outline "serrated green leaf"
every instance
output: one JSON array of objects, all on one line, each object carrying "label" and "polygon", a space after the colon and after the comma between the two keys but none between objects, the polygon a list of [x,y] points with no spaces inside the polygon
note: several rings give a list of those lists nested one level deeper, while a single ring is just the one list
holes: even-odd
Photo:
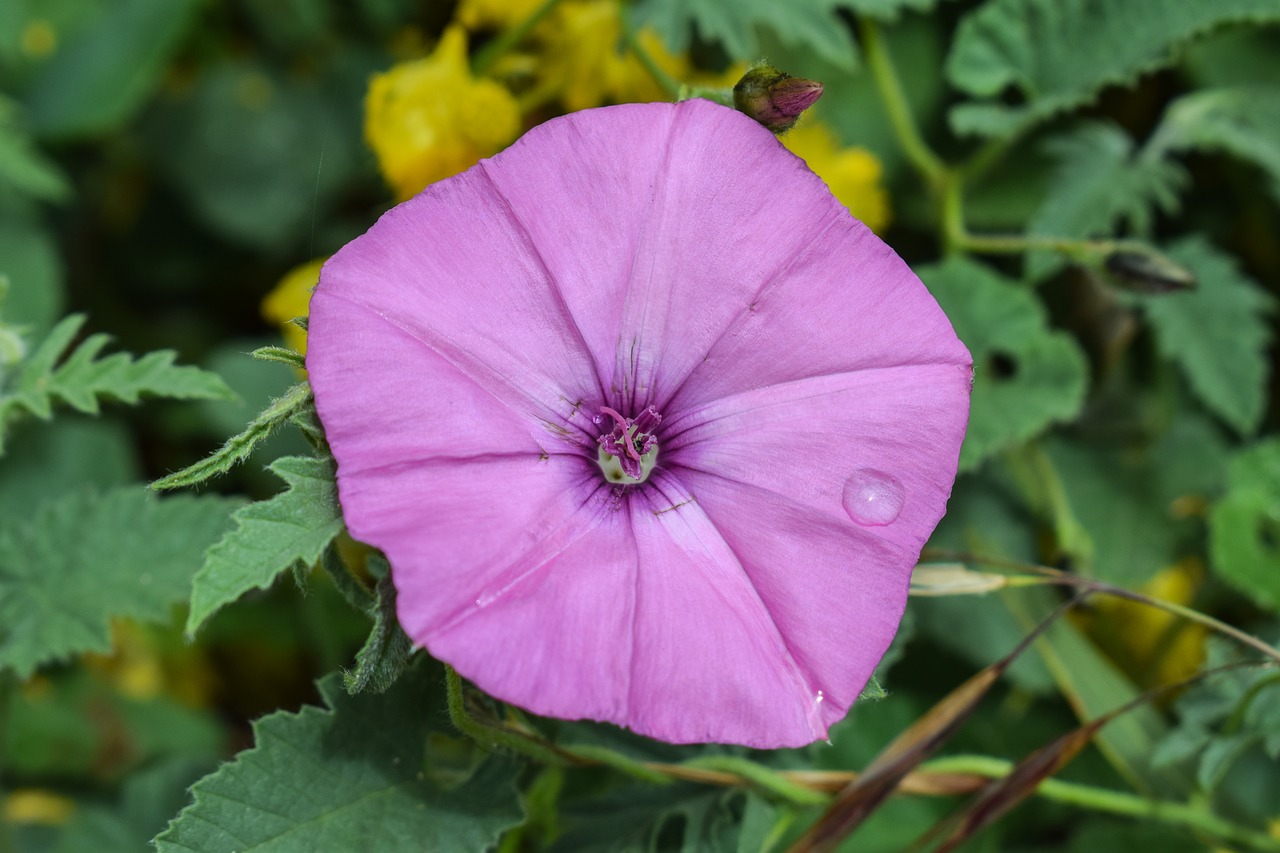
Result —
[{"label": "serrated green leaf", "polygon": [[1242,451],[1231,461],[1228,471],[1228,493],[1212,509],[1209,520],[1210,550],[1213,568],[1217,574],[1251,597],[1260,605],[1273,611],[1280,611],[1280,516],[1280,439],[1272,438]]},{"label": "serrated green leaf", "polygon": [[[1125,132],[1114,125],[1093,122],[1081,124],[1069,132],[1046,140],[1044,151],[1057,162],[1044,200],[1027,224],[1028,233],[1039,236],[1081,238],[1112,236],[1124,227],[1138,235],[1146,235],[1152,228],[1155,211],[1173,212],[1178,207],[1178,194],[1187,181],[1182,168],[1151,149],[1135,154],[1133,143]],[[1039,280],[1058,270],[1065,262],[1060,256],[1037,252],[1027,256],[1027,276]]]},{"label": "serrated green leaf", "polygon": [[27,91],[26,100],[33,127],[40,135],[62,137],[93,134],[109,130],[128,119],[152,92],[200,6],[199,0],[119,0],[97,23],[76,33],[44,66]]},{"label": "serrated green leaf", "polygon": [[70,315],[58,323],[20,366],[12,388],[0,388],[0,439],[6,423],[22,409],[39,418],[48,419],[55,403],[63,403],[89,415],[99,413],[99,398],[107,398],[134,405],[144,395],[184,399],[228,399],[234,395],[219,376],[196,367],[175,365],[176,353],[170,350],[155,351],[136,359],[124,352],[97,358],[110,337],[96,333],[85,340],[59,365],[59,360],[78,333],[85,320],[84,315]]},{"label": "serrated green leaf", "polygon": [[987,267],[967,259],[957,258],[918,271],[952,322],[957,333],[974,357],[975,373],[968,430],[960,455],[960,470],[968,470],[1002,448],[1033,437],[1052,423],[1072,419],[1082,406],[1087,383],[1086,361],[1072,337],[1049,329],[1044,309],[1033,294]]},{"label": "serrated green leaf", "polygon": [[211,615],[249,590],[266,588],[282,573],[299,564],[315,563],[344,525],[337,502],[332,462],[323,459],[302,457],[283,457],[269,467],[288,484],[287,490],[268,500],[257,502],[239,510],[232,516],[237,526],[211,548],[193,582],[187,632],[193,636]]},{"label": "serrated green leaf", "polygon": [[[990,0],[961,21],[947,64],[947,77],[958,88],[985,101],[957,105],[950,114],[951,126],[959,133],[1007,137],[1037,122],[1088,103],[1103,86],[1129,84],[1143,74],[1171,63],[1178,48],[1217,26],[1233,22],[1263,22],[1280,20],[1280,5],[1271,0],[1215,0],[1201,3],[1184,0]],[[1011,88],[1026,100],[1018,106],[1004,105],[998,98]]]},{"label": "serrated green leaf", "polygon": [[413,650],[413,643],[399,625],[396,614],[396,591],[389,573],[378,580],[377,600],[372,612],[375,620],[368,639],[357,655],[355,672],[344,673],[343,682],[348,692],[353,694],[368,691],[381,694],[391,687],[404,671]]},{"label": "serrated green leaf", "polygon": [[418,665],[385,694],[347,696],[334,675],[319,682],[326,708],[308,707],[297,713],[278,712],[254,723],[255,746],[192,787],[194,800],[155,841],[159,853],[255,851],[259,853],[311,853],[318,850],[483,850],[495,841],[498,834],[522,819],[514,781],[517,767],[495,755],[486,759],[463,784],[448,789],[436,782],[431,766],[423,766],[428,736],[449,731],[442,710],[439,670]]},{"label": "serrated green leaf", "polygon": [[100,493],[76,494],[45,505],[33,518],[6,519],[0,529],[0,664],[25,677],[42,664],[87,651],[109,651],[109,620],[117,616],[154,620],[167,618],[171,606],[186,599],[193,574],[205,549],[225,530],[230,512],[239,502],[214,496],[159,499],[137,486]]},{"label": "serrated green leaf", "polygon": [[1169,248],[1168,256],[1193,272],[1199,285],[1193,291],[1142,298],[1141,303],[1154,330],[1159,350],[1183,370],[1195,395],[1213,412],[1241,434],[1251,433],[1260,423],[1266,402],[1269,365],[1267,349],[1271,336],[1267,315],[1273,310],[1275,300],[1239,271],[1235,259],[1217,249],[1202,237],[1189,237]]},{"label": "serrated green leaf", "polygon": [[[841,0],[797,0],[784,4],[768,0],[643,0],[632,7],[637,24],[649,26],[658,32],[673,52],[680,53],[688,48],[694,26],[701,39],[720,42],[730,57],[736,60],[753,61],[760,58],[756,27],[765,27],[775,32],[782,41],[806,47],[825,60],[847,70],[852,70],[855,64],[856,48],[850,33],[836,13],[846,3]],[[903,6],[903,2],[880,2],[875,5],[886,7]]]},{"label": "serrated green leaf", "polygon": [[1169,106],[1150,144],[1153,149],[1174,151],[1189,150],[1225,153],[1259,166],[1269,177],[1272,196],[1280,204],[1280,88],[1253,86],[1193,92],[1178,99]]}]

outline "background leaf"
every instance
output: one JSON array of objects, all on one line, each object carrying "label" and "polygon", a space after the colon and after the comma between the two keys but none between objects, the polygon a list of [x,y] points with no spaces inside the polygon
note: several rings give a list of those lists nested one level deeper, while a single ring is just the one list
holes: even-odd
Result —
[{"label": "background leaf", "polygon": [[131,117],[153,90],[195,16],[201,0],[117,0],[95,25],[81,30],[49,60],[29,87],[25,97],[33,127],[39,135],[60,137],[89,135],[112,129]]},{"label": "background leaf", "polygon": [[[1104,86],[1131,83],[1140,75],[1172,62],[1175,49],[1208,30],[1228,22],[1280,20],[1280,7],[1272,0],[1214,0],[1210,3],[1173,0],[990,0],[962,21],[947,63],[947,77],[955,87],[986,101],[957,105],[950,114],[951,125],[958,133],[1005,137],[1058,113],[1085,104]],[[1002,105],[995,98],[1010,89],[1025,101],[1017,106]]]},{"label": "background leaf", "polygon": [[968,431],[960,454],[960,468],[966,471],[1005,446],[1033,437],[1052,423],[1074,417],[1083,401],[1087,380],[1085,358],[1070,336],[1049,329],[1043,307],[1029,291],[1022,289],[993,270],[971,260],[958,258],[917,270],[974,356],[975,374]]},{"label": "background leaf", "polygon": [[166,619],[171,606],[186,599],[191,579],[205,549],[221,534],[237,501],[216,496],[157,499],[138,486],[104,492],[72,495],[47,505],[32,518],[6,518],[0,528],[0,664],[25,677],[42,664],[85,651],[106,651],[110,648],[108,626],[111,617],[126,616],[147,620]]},{"label": "background leaf", "polygon": [[[1188,180],[1182,168],[1153,150],[1135,154],[1132,140],[1116,125],[1087,122],[1066,133],[1049,138],[1042,145],[1044,152],[1056,162],[1044,200],[1026,224],[1029,234],[1053,237],[1095,238],[1115,235],[1123,230],[1143,237],[1150,232],[1156,211],[1173,212],[1178,208],[1178,195]],[[1037,252],[1028,255],[1027,276],[1038,281],[1061,268],[1066,262],[1060,255]]]},{"label": "background leaf", "polygon": [[1232,459],[1228,472],[1229,487],[1226,496],[1213,507],[1210,517],[1210,548],[1214,570],[1231,584],[1252,597],[1260,606],[1274,610],[1280,607],[1280,517],[1280,440],[1273,438],[1241,451]]},{"label": "background leaf", "polygon": [[155,841],[160,853],[258,850],[263,853],[327,850],[482,850],[495,841],[498,833],[520,821],[521,813],[514,784],[515,768],[510,761],[490,756],[464,781],[452,787],[423,772],[427,738],[451,734],[443,708],[439,668],[419,665],[385,694],[347,695],[333,675],[319,683],[326,708],[307,707],[296,713],[276,713],[254,723],[255,746],[193,787],[194,800]]},{"label": "background leaf", "polygon": [[[835,12],[844,3],[840,0],[794,0],[785,5],[768,0],[643,0],[633,6],[636,23],[654,28],[674,52],[686,50],[694,27],[700,39],[719,42],[733,59],[752,61],[760,58],[756,27],[767,27],[786,43],[808,48],[824,60],[846,69],[853,68],[856,49],[850,33]],[[905,4],[891,1],[878,4],[886,13]]]},{"label": "background leaf", "polygon": [[1154,148],[1174,151],[1189,150],[1224,153],[1256,165],[1267,174],[1273,199],[1280,204],[1280,89],[1263,86],[1202,90],[1183,96],[1170,105],[1150,144]]},{"label": "background leaf", "polygon": [[1267,315],[1273,310],[1276,300],[1241,273],[1235,260],[1201,237],[1189,237],[1168,248],[1168,256],[1194,273],[1198,286],[1192,291],[1143,298],[1141,303],[1154,330],[1160,351],[1183,371],[1196,397],[1240,434],[1252,433],[1263,417],[1268,387],[1268,349],[1271,333]]}]

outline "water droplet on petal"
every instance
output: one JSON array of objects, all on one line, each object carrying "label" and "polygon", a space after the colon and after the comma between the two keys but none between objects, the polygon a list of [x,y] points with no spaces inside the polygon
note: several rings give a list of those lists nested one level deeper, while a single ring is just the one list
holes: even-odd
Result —
[{"label": "water droplet on petal", "polygon": [[844,484],[842,503],[849,517],[859,525],[872,527],[889,525],[897,519],[904,504],[905,490],[901,482],[890,474],[872,468],[864,468],[856,471]]}]

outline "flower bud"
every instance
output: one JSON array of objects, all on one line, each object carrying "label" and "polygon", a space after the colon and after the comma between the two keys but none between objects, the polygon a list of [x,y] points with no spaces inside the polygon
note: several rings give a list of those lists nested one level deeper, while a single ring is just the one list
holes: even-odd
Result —
[{"label": "flower bud", "polygon": [[803,112],[818,100],[823,91],[823,85],[818,82],[792,76],[767,64],[761,63],[754,66],[738,81],[733,90],[735,108],[754,119],[776,134],[781,134],[793,127]]}]

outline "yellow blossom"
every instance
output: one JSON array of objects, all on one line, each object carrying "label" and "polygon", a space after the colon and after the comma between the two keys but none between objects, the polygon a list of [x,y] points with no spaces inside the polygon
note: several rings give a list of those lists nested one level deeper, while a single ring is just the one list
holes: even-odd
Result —
[{"label": "yellow blossom", "polygon": [[318,282],[321,268],[327,258],[319,258],[300,265],[289,271],[265,298],[261,305],[262,316],[269,322],[280,327],[286,343],[293,350],[301,354],[306,353],[306,332],[292,321],[296,318],[307,317],[311,293]]},{"label": "yellow blossom", "polygon": [[455,20],[470,31],[490,30],[499,30],[518,25],[530,18],[542,4],[543,0],[461,0],[455,14]]},{"label": "yellow blossom", "polygon": [[402,63],[373,78],[366,97],[365,135],[376,156],[383,174],[400,201],[408,198],[432,183],[465,170],[481,158],[495,153],[511,142],[520,132],[519,108],[513,96],[496,81],[474,78],[469,70],[465,32],[456,24],[445,31],[432,54],[424,59]]},{"label": "yellow blossom", "polygon": [[864,148],[841,146],[833,132],[819,121],[803,121],[781,138],[786,147],[806,162],[815,173],[825,181],[832,192],[854,215],[874,231],[881,232],[887,227],[891,218],[888,194],[881,184],[882,168],[876,157]]},{"label": "yellow blossom", "polygon": [[[666,91],[634,53],[625,49],[622,43],[622,8],[618,0],[563,0],[540,30],[545,44],[544,70],[547,80],[560,89],[560,100],[568,110],[575,111],[605,104],[672,100],[672,94]],[[636,34],[636,41],[655,64],[674,80],[701,85],[731,87],[745,70],[746,65],[737,65],[722,74],[702,74],[684,57],[671,54],[655,31],[645,29]]]},{"label": "yellow blossom", "polygon": [[35,824],[53,826],[64,824],[71,817],[75,810],[75,803],[68,798],[43,789],[27,788],[14,790],[6,796],[0,809],[0,819],[7,824]]},{"label": "yellow blossom", "polygon": [[[1197,671],[1204,659],[1204,646],[1207,630],[1204,626],[1188,622],[1173,614],[1139,602],[1114,597],[1100,596],[1095,599],[1088,621],[1092,634],[1110,653],[1122,667],[1146,686],[1174,683]],[[1191,604],[1203,573],[1203,568],[1198,559],[1188,558],[1158,573],[1138,590],[1146,596],[1181,605]]]}]

